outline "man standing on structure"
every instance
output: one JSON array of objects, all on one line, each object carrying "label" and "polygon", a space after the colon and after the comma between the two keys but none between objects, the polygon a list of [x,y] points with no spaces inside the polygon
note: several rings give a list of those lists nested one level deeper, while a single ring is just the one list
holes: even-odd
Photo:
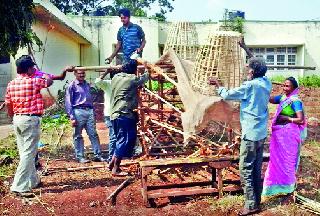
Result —
[{"label": "man standing on structure", "polygon": [[250,58],[248,68],[248,77],[249,81],[244,82],[240,87],[228,90],[220,85],[217,79],[209,79],[209,84],[218,86],[217,93],[225,100],[237,100],[241,102],[240,109],[240,120],[242,131],[242,139],[240,147],[240,158],[239,165],[241,182],[243,183],[245,202],[245,207],[240,211],[239,215],[248,215],[256,213],[260,210],[261,195],[262,191],[261,170],[263,158],[263,148],[265,140],[267,136],[268,112],[268,106],[272,85],[268,78],[265,75],[267,67],[263,59],[257,58]]},{"label": "man standing on structure", "polygon": [[66,91],[65,102],[66,111],[70,119],[72,124],[73,129],[73,140],[75,151],[76,158],[79,163],[87,163],[90,161],[84,158],[84,141],[82,136],[82,132],[84,127],[88,135],[93,149],[94,156],[93,161],[98,162],[104,162],[105,160],[101,155],[101,150],[99,138],[96,129],[96,125],[94,113],[93,108],[93,101],[92,96],[90,92],[90,85],[86,82],[85,77],[85,70],[76,70],[74,73],[76,79],[70,83]]},{"label": "man standing on structure", "polygon": [[112,170],[112,176],[124,176],[128,174],[120,170],[120,165],[122,158],[132,157],[134,147],[136,143],[137,135],[137,126],[138,116],[136,110],[138,107],[138,88],[148,81],[149,73],[147,72],[140,76],[136,76],[135,74],[137,70],[137,60],[130,60],[129,63],[122,65],[122,72],[118,73],[112,78],[111,85],[111,119],[113,127],[115,132],[116,138],[116,149],[109,165],[109,169]]},{"label": "man standing on structure", "polygon": [[119,28],[117,35],[117,41],[116,47],[114,51],[111,55],[111,56],[106,59],[107,63],[110,63],[115,56],[117,55],[120,50],[122,50],[123,54],[123,59],[122,64],[128,63],[131,58],[130,58],[133,53],[137,53],[140,57],[142,56],[142,52],[144,48],[146,43],[144,31],[142,29],[139,25],[131,23],[130,20],[130,10],[124,8],[119,11],[119,16],[121,19],[122,24],[123,22],[123,26]]},{"label": "man standing on structure", "polygon": [[37,153],[37,148],[40,138],[40,118],[44,111],[44,102],[41,93],[40,94],[41,89],[49,87],[53,82],[51,78],[47,75],[45,75],[41,78],[36,78],[35,73],[36,69],[34,68],[35,64],[29,56],[21,56],[16,62],[18,76],[8,84],[5,100],[7,107],[9,116],[13,117],[13,123],[14,129],[17,139],[17,143],[20,159],[12,185],[10,190],[20,196],[25,197],[33,197],[32,189],[38,186],[40,182],[40,179],[37,175],[35,164],[35,157]]}]

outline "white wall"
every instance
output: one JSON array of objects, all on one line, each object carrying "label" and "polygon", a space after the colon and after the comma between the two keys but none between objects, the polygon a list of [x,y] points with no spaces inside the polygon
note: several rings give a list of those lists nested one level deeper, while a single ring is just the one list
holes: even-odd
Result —
[{"label": "white wall", "polygon": [[[59,75],[67,65],[80,65],[80,43],[76,42],[62,33],[55,29],[48,31],[47,27],[40,22],[36,22],[33,26],[34,31],[43,43],[43,50],[39,52],[38,48],[35,45],[34,47],[36,51],[35,54],[36,62],[42,71],[53,74]],[[75,79],[73,73],[68,73],[66,79],[63,81],[54,81],[54,84],[49,88],[51,93],[55,96],[60,88],[61,90],[66,81]],[[20,49],[15,58],[19,58],[22,54],[28,54],[27,49]],[[15,59],[12,63],[14,64]],[[16,71],[16,69],[13,70]]]}]

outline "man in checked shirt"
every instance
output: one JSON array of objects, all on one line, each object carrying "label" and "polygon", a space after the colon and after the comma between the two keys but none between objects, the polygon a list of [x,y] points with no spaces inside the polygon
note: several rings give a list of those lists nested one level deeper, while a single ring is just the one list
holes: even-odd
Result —
[{"label": "man in checked shirt", "polygon": [[35,158],[37,151],[37,147],[40,137],[40,118],[44,111],[44,102],[39,90],[49,87],[53,82],[51,78],[47,75],[45,75],[41,78],[34,77],[36,69],[34,67],[35,63],[31,60],[33,59],[23,56],[16,60],[17,70],[18,76],[8,84],[5,98],[5,102],[7,106],[9,116],[13,117],[13,125],[16,136],[20,159],[11,188],[10,190],[20,196],[25,197],[33,197],[32,189],[38,186],[40,182],[40,180],[36,173],[35,162]]}]

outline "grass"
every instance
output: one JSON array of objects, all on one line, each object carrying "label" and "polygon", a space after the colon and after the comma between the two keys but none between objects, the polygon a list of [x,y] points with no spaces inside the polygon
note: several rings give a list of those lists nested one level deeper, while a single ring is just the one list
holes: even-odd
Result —
[{"label": "grass", "polygon": [[210,197],[207,198],[207,202],[210,204],[212,209],[220,213],[226,214],[242,208],[244,202],[244,198],[243,195],[225,195],[224,197],[217,200]]},{"label": "grass", "polygon": [[[320,76],[316,75],[311,75],[313,76],[300,77],[298,78],[298,82],[300,86],[307,87],[320,87]],[[282,76],[276,76],[271,78],[271,81],[275,82],[282,83],[286,80],[286,77]]]}]

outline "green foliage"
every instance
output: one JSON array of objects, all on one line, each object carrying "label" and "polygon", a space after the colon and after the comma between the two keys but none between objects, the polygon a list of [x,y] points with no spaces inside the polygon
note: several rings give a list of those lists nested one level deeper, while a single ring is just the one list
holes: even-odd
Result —
[{"label": "green foliage", "polygon": [[230,26],[231,30],[234,31],[241,33],[244,33],[244,29],[243,31],[244,25],[244,21],[245,21],[244,19],[240,17],[237,17],[231,21]]},{"label": "green foliage", "polygon": [[[320,76],[314,75],[311,76],[301,77],[298,78],[298,82],[300,86],[309,87],[320,87]],[[276,76],[271,78],[271,81],[281,83],[283,83],[287,77],[281,76]]]},{"label": "green foliage", "polygon": [[19,48],[25,47],[29,44],[35,43],[40,47],[42,46],[42,42],[32,30],[31,28],[34,17],[33,14],[34,5],[32,0],[2,0],[0,3],[0,14],[2,15],[0,21],[0,55],[5,56],[15,55]]},{"label": "green foliage", "polygon": [[62,111],[57,113],[56,114],[56,115],[46,117],[42,118],[41,126],[42,130],[46,130],[52,128],[57,128],[64,124],[70,124],[70,121],[66,114]]},{"label": "green foliage", "polygon": [[[151,80],[151,90],[154,91],[158,91],[160,87],[159,84],[159,82],[155,80]],[[174,85],[173,84],[169,82],[165,82],[163,85],[163,89],[166,90],[166,89],[170,89],[174,88]],[[149,83],[147,83],[144,85],[148,88],[149,87]]]},{"label": "green foliage", "polygon": [[[66,14],[71,13],[77,15],[81,14],[84,15],[89,15],[93,12],[103,12],[107,15],[112,16],[118,16],[118,10],[124,7],[130,9],[132,16],[145,17],[147,16],[147,9],[150,9],[152,3],[158,2],[160,8],[160,12],[155,14],[155,17],[161,19],[165,18],[164,16],[167,12],[171,12],[173,9],[171,2],[175,0],[114,0],[110,1],[106,0],[50,0],[56,7]],[[107,2],[109,4],[103,4]]]}]

